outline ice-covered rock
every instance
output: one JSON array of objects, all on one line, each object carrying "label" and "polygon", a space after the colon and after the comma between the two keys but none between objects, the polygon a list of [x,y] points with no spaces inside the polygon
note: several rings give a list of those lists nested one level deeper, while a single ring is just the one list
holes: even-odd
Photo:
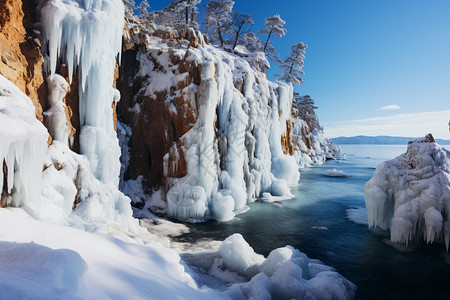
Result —
[{"label": "ice-covered rock", "polygon": [[333,143],[325,137],[323,130],[315,128],[311,128],[305,121],[298,117],[294,117],[293,139],[294,149],[294,156],[297,162],[300,167],[306,167],[315,164],[323,164],[328,160],[345,158],[345,157],[340,146]]},{"label": "ice-covered rock", "polygon": [[[269,192],[273,196],[290,197],[290,188],[298,183],[299,177],[298,165],[285,144],[290,142],[288,127],[291,122],[291,112],[293,89],[291,85],[280,82],[270,82],[260,66],[265,64],[265,57],[261,55],[242,57],[201,42],[201,34],[197,47],[188,47],[182,43],[176,45],[155,36],[144,35],[141,31],[134,40],[140,40],[134,58],[138,63],[137,70],[124,71],[123,87],[129,95],[119,106],[119,116],[132,129],[129,173],[132,180],[138,177],[137,171],[141,170],[145,181],[151,188],[158,189],[163,185],[162,191],[167,203],[167,214],[178,219],[191,221],[212,218],[222,221],[231,219],[236,214],[246,209],[247,204]],[[125,75],[133,72],[135,76],[127,79]],[[135,85],[132,90],[128,87],[131,80]]]},{"label": "ice-covered rock", "polygon": [[2,171],[0,171],[0,184],[2,187],[1,202],[1,206],[20,206],[27,205],[34,208],[36,213],[39,214],[41,205],[40,197],[41,191],[41,175],[44,156],[48,138],[48,133],[45,127],[35,118],[35,109],[31,100],[14,85],[0,74],[0,163],[2,167]]},{"label": "ice-covered rock", "polygon": [[341,177],[346,178],[350,176],[342,170],[332,169],[328,169],[324,174],[324,176],[331,177]]},{"label": "ice-covered rock", "polygon": [[372,178],[365,186],[365,199],[368,215],[369,227],[377,226],[383,229],[390,228],[392,242],[405,243],[423,238],[427,243],[445,240],[447,249],[450,234],[448,227],[450,212],[450,152],[434,142],[434,138],[430,135],[423,139],[417,140],[409,143],[406,152],[392,160],[383,163],[378,166]]}]

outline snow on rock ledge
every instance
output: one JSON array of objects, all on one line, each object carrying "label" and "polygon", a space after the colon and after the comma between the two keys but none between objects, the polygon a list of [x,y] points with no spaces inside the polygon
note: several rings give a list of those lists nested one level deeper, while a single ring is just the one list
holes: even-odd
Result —
[{"label": "snow on rock ledge", "polygon": [[34,207],[37,213],[40,208],[41,180],[42,164],[47,144],[48,133],[44,126],[35,118],[35,110],[31,100],[25,95],[14,85],[0,74],[0,161],[3,170],[0,174],[0,184],[2,187],[1,206],[17,206],[28,205]]},{"label": "snow on rock ledge", "polygon": [[450,230],[450,152],[436,143],[430,134],[426,138],[409,143],[406,153],[399,156],[392,160],[384,162],[378,166],[372,178],[365,186],[365,200],[368,213],[369,227],[377,226],[383,229],[387,229],[390,222],[391,241],[408,244],[409,241],[416,240],[421,237],[429,243],[436,240],[441,241],[444,236],[447,251],[449,246]]}]

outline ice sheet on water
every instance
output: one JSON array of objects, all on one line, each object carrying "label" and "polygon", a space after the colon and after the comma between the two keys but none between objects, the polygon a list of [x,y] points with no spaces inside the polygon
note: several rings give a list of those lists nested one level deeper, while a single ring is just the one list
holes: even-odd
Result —
[{"label": "ice sheet on water", "polygon": [[346,210],[347,218],[353,222],[357,224],[366,225],[368,225],[368,220],[367,209],[365,208],[352,208]]}]

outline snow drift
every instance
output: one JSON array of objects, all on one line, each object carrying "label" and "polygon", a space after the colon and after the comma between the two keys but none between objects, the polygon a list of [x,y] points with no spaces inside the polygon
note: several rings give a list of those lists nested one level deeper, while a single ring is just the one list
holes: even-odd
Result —
[{"label": "snow drift", "polygon": [[365,186],[365,199],[368,215],[369,227],[379,227],[383,229],[390,227],[391,241],[401,243],[407,243],[422,238],[428,243],[445,240],[447,251],[449,246],[450,232],[450,152],[434,142],[433,136],[429,135],[424,139],[408,143],[407,152],[391,160],[383,163],[378,166],[372,178]]}]

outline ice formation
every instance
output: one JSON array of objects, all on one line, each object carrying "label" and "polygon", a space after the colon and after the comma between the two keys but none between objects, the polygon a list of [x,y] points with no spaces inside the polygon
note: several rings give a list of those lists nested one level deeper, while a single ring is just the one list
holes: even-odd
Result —
[{"label": "ice formation", "polygon": [[[191,106],[199,108],[195,125],[176,142],[164,158],[164,173],[167,178],[165,184],[168,215],[183,220],[201,220],[212,218],[222,221],[232,219],[234,215],[246,209],[246,205],[267,193],[277,196],[290,197],[290,187],[296,185],[299,179],[298,166],[294,157],[284,152],[281,144],[282,136],[287,135],[287,124],[291,119],[291,112],[293,89],[291,85],[280,82],[270,82],[258,66],[268,66],[265,56],[240,57],[203,43],[200,34],[197,48],[170,48],[158,38],[146,36],[146,52],[138,54],[140,66],[136,76],[144,81],[140,93],[156,98],[157,94],[166,93],[167,106],[173,105],[175,97],[194,102]],[[192,83],[181,89],[174,92],[170,88],[183,84],[193,71],[183,73],[178,66],[171,61],[181,60],[187,66],[200,66],[199,85]],[[180,157],[186,160],[187,175],[181,178],[174,176]],[[129,113],[142,112],[141,103],[136,102]]]},{"label": "ice formation", "polygon": [[213,253],[209,256],[204,256],[198,260],[192,259],[191,262],[206,271],[211,276],[224,281],[231,285],[223,293],[234,299],[351,299],[355,297],[356,286],[339,274],[332,268],[323,264],[318,260],[310,259],[303,253],[289,246],[273,250],[267,258],[255,253],[251,247],[240,234],[234,234],[224,240],[217,253]]},{"label": "ice formation", "polygon": [[41,212],[41,219],[57,224],[70,225],[88,231],[106,233],[110,232],[112,227],[118,227],[124,232],[135,234],[140,231],[137,220],[133,219],[129,198],[119,191],[115,185],[99,181],[90,170],[90,165],[85,156],[77,154],[70,150],[67,145],[54,140],[47,151],[42,174],[42,200],[46,210]]},{"label": "ice formation", "polygon": [[392,242],[407,243],[422,238],[428,243],[445,240],[447,250],[449,246],[450,232],[450,152],[433,141],[430,135],[423,139],[412,142],[408,145],[406,153],[399,156],[392,160],[384,162],[378,166],[372,178],[365,186],[365,199],[368,215],[369,227],[377,226],[383,229],[390,228]]},{"label": "ice formation", "polygon": [[61,142],[67,145],[72,144],[74,140],[69,140],[71,133],[67,123],[68,122],[66,114],[66,104],[62,101],[69,89],[69,86],[67,82],[63,77],[58,74],[54,74],[47,77],[47,81],[49,92],[48,101],[50,108],[43,114],[46,118],[46,125],[53,139]]},{"label": "ice formation", "polygon": [[40,11],[43,34],[43,50],[46,66],[50,76],[55,76],[57,69],[58,63],[67,64],[70,80],[75,70],[78,70],[79,88],[80,126],[81,126],[80,139],[81,153],[88,157],[92,170],[97,177],[103,181],[118,185],[120,168],[120,150],[114,129],[112,103],[119,100],[118,91],[113,88],[114,72],[116,65],[116,58],[121,52],[124,11],[123,2],[119,0],[70,0],[66,1],[56,0],[48,0]]},{"label": "ice formation", "polygon": [[35,118],[35,110],[31,100],[25,95],[14,85],[0,74],[0,162],[2,165],[2,171],[0,171],[0,183],[2,187],[1,201],[3,206],[9,205],[16,206],[28,205],[34,207],[37,214],[39,214],[40,207],[41,181],[42,163],[47,145],[48,133],[44,126]]},{"label": "ice formation", "polygon": [[300,118],[294,118],[294,125],[293,138],[295,149],[294,153],[297,163],[300,167],[306,167],[315,164],[322,164],[331,159],[345,159],[345,157],[340,146],[332,143],[325,136],[323,131],[315,128],[311,130],[310,129],[305,121]]}]

